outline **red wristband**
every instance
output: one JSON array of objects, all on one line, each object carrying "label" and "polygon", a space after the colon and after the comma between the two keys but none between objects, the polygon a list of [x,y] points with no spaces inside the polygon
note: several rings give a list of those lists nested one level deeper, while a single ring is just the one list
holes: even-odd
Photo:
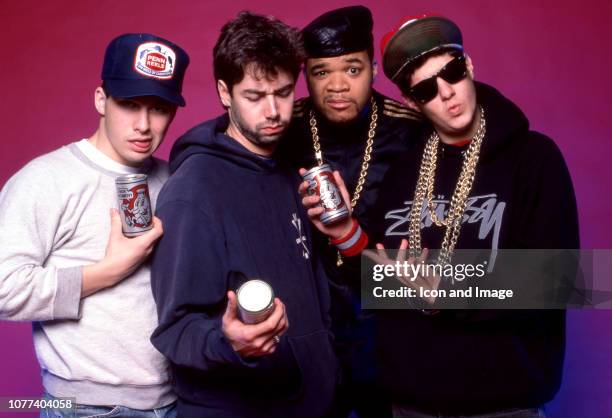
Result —
[{"label": "red wristband", "polygon": [[340,238],[332,239],[330,241],[333,245],[337,246],[347,241],[354,235],[357,230],[359,226],[358,222],[354,219],[356,218],[351,218],[351,222],[352,222],[351,228],[348,233],[341,237]]},{"label": "red wristband", "polygon": [[331,243],[337,247],[341,255],[348,257],[356,256],[361,253],[368,243],[368,236],[361,228],[358,223],[353,217],[352,222],[352,226],[349,232],[345,235],[337,239],[332,239]]}]

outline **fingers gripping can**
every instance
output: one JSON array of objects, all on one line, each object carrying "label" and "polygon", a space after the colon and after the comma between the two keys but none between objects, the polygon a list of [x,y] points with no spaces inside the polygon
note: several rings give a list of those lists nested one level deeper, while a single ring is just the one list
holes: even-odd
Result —
[{"label": "fingers gripping can", "polygon": [[247,324],[255,324],[264,321],[271,314],[274,309],[274,294],[271,286],[263,280],[255,279],[246,282],[240,286],[236,293],[237,297],[237,303],[242,321]]},{"label": "fingers gripping can", "polygon": [[125,236],[132,237],[140,235],[153,228],[153,217],[149,194],[147,179],[147,175],[143,174],[133,174],[117,177],[115,181],[118,199],[118,204],[120,215],[122,222],[122,229]]},{"label": "fingers gripping can", "polygon": [[347,206],[343,200],[339,189],[335,181],[330,164],[323,164],[309,170],[304,174],[303,179],[309,183],[307,191],[308,195],[318,195],[321,200],[319,206],[324,208],[324,212],[320,216],[320,220],[323,224],[328,225],[342,220],[348,217],[349,213]]}]

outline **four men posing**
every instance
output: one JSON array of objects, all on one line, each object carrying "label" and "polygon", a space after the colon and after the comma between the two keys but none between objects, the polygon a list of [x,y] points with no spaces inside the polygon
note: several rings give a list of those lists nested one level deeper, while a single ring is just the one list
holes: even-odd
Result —
[{"label": "four men posing", "polygon": [[[0,249],[0,312],[3,318],[36,321],[35,340],[48,396],[68,396],[97,409],[77,416],[130,409],[142,413],[175,413],[163,355],[171,361],[179,417],[347,417],[353,409],[363,417],[411,417],[458,415],[534,416],[558,389],[563,355],[563,313],[445,312],[433,316],[407,310],[367,316],[360,308],[356,257],[343,258],[331,243],[346,242],[358,221],[380,247],[408,247],[420,258],[424,248],[441,248],[449,254],[456,248],[578,248],[577,221],[571,181],[560,153],[551,140],[530,130],[522,112],[490,86],[473,83],[473,67],[456,24],[444,18],[424,17],[407,20],[384,39],[383,72],[400,87],[408,108],[371,90],[377,66],[373,60],[372,17],[368,9],[358,6],[331,11],[314,20],[302,31],[304,51],[298,32],[275,19],[243,12],[223,27],[212,55],[218,94],[226,114],[192,128],[175,143],[170,156],[170,177],[160,193],[154,230],[134,239],[124,238],[115,210],[109,226],[100,213],[115,205],[113,176],[136,171],[148,173],[153,205],[166,174],[158,161],[151,159],[179,105],[185,105],[179,93],[188,58],[179,47],[150,35],[123,35],[108,45],[101,86],[96,90],[95,105],[101,117],[99,130],[91,137],[33,161],[9,181],[0,195],[1,231],[18,244]],[[329,229],[317,221],[316,197],[299,197],[297,168],[308,168],[325,161],[345,178],[337,177],[355,217]],[[252,277],[270,283],[276,297],[271,315],[260,324],[244,324],[238,313],[235,289]],[[474,225],[461,225],[467,198],[492,195],[501,209],[498,236],[479,237]],[[159,53],[172,54],[171,78],[139,73],[135,65],[146,42],[154,43]],[[389,215],[411,201],[408,233],[394,233],[388,223]],[[303,59],[310,97],[293,104],[295,86]],[[433,214],[426,184],[447,200],[448,211]],[[153,259],[151,284],[145,259],[161,234]],[[150,285],[160,320],[156,327]],[[320,231],[312,231],[309,216]]]}]

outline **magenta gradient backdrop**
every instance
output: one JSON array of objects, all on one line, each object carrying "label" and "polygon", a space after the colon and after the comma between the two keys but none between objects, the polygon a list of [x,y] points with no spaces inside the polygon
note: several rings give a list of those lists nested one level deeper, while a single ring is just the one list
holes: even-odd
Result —
[{"label": "magenta gradient backdrop", "polygon": [[[243,9],[274,15],[293,25],[301,27],[326,10],[351,4],[344,1],[232,1],[224,2],[75,0],[50,2],[0,0],[0,14],[2,47],[0,120],[3,133],[0,143],[0,185],[29,160],[69,142],[91,135],[97,126],[97,116],[93,107],[93,90],[98,84],[104,48],[110,39],[124,32],[152,32],[170,39],[184,47],[192,58],[184,86],[187,107],[180,110],[158,155],[166,159],[176,137],[195,124],[221,112],[214,87],[211,65],[212,48],[222,24]],[[612,248],[612,199],[605,197],[612,183],[610,164],[610,71],[612,60],[608,51],[612,38],[608,29],[612,6],[604,1],[457,1],[401,1],[383,0],[363,2],[374,12],[376,41],[403,16],[430,11],[441,13],[455,20],[463,30],[466,48],[474,60],[477,79],[494,85],[519,105],[529,117],[534,128],[554,138],[563,151],[574,180],[580,214],[582,244],[584,248]],[[568,315],[568,343],[564,380],[559,396],[547,407],[550,417],[612,416],[609,381],[612,376],[612,311],[574,312]],[[32,347],[30,323],[4,323],[0,324],[0,396],[38,396],[41,392],[38,367]],[[398,99],[397,91],[380,72],[374,86],[381,91]],[[304,83],[300,79],[298,93],[304,95]],[[1,245],[11,245],[5,237],[0,237]]]}]

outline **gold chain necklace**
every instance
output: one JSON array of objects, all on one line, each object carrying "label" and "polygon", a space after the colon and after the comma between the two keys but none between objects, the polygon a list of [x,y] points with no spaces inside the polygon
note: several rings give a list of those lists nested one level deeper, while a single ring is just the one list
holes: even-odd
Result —
[{"label": "gold chain necklace", "polygon": [[[360,197],[368,172],[374,140],[377,125],[378,113],[378,108],[374,96],[371,96],[371,117],[368,134],[358,181],[355,190],[351,199],[351,209],[354,209]],[[318,132],[317,121],[313,110],[311,109],[309,113],[309,122],[312,135],[313,145],[316,161],[320,167],[323,163],[323,157]],[[342,257],[338,251],[337,264],[339,266],[343,264]]]},{"label": "gold chain necklace", "polygon": [[449,208],[445,219],[441,219],[436,215],[433,200],[433,195],[438,148],[440,140],[439,135],[435,130],[429,138],[425,147],[421,164],[410,216],[409,234],[410,257],[419,257],[421,253],[421,215],[425,204],[432,221],[438,226],[445,226],[446,230],[437,263],[443,265],[450,263],[460,232],[462,220],[474,179],[482,142],[486,133],[486,124],[484,110],[480,105],[480,121],[478,129],[465,154],[460,175],[451,199]]},{"label": "gold chain necklace", "polygon": [[[366,145],[361,166],[359,177],[356,187],[351,200],[351,208],[354,209],[360,197],[368,172],[376,129],[378,116],[377,110],[378,110],[374,97],[372,95],[371,102],[371,118]],[[323,159],[318,132],[317,121],[313,110],[310,110],[309,114],[310,120],[309,122],[312,135],[313,145],[315,153],[315,157],[319,166],[323,164]]]}]

